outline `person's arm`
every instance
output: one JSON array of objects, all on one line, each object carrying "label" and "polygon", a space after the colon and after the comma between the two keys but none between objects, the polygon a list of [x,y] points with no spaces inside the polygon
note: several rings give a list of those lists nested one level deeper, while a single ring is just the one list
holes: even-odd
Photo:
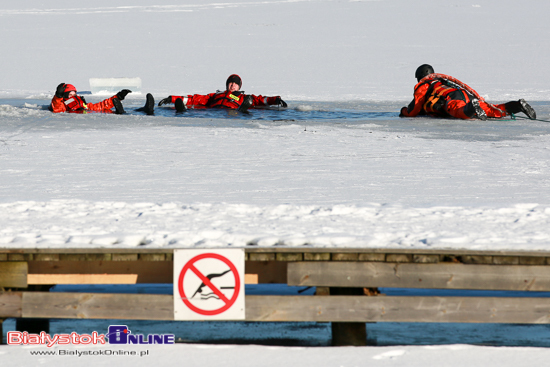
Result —
[{"label": "person's arm", "polygon": [[59,113],[66,112],[66,108],[62,98],[61,98],[54,96],[52,99],[50,107],[50,110],[55,113]]},{"label": "person's arm", "polygon": [[414,98],[411,102],[408,107],[403,107],[400,112],[400,117],[413,117],[417,116],[422,112],[423,108],[426,98],[426,94],[429,88],[430,84],[428,83],[424,83],[415,89]]},{"label": "person's arm", "polygon": [[202,106],[208,105],[207,104],[210,99],[215,93],[212,93],[207,95],[201,95],[197,94],[193,95],[183,95],[179,96],[175,95],[171,95],[161,100],[158,104],[159,107],[165,104],[173,104],[179,98],[183,100],[185,106],[193,106],[197,105]]},{"label": "person's arm", "polygon": [[261,95],[257,96],[255,95],[251,95],[253,99],[253,105],[251,106],[265,106],[276,105],[280,105],[283,107],[287,107],[287,103],[280,98],[282,97],[278,96],[266,97]]},{"label": "person's arm", "polygon": [[50,110],[55,113],[57,113],[66,112],[66,108],[63,100],[63,96],[65,92],[66,85],[65,83],[61,83],[56,87],[56,91],[54,96],[52,99],[50,106]]}]

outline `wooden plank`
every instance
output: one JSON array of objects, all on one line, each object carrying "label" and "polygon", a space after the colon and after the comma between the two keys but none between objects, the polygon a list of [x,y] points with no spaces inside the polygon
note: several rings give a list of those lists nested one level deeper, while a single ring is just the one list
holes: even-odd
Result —
[{"label": "wooden plank", "polygon": [[[481,250],[459,249],[408,249],[398,248],[394,249],[388,248],[325,248],[321,249],[312,247],[245,247],[246,254],[275,253],[319,253],[320,251],[324,253],[371,253],[394,254],[410,254],[443,255],[459,257],[468,255],[491,256],[515,256],[538,257],[548,257],[550,261],[550,251],[511,250]],[[139,254],[148,253],[162,253],[166,254],[166,260],[171,261],[173,249],[157,248],[144,246],[139,248],[65,248],[0,248],[0,254],[32,254],[48,253],[67,254],[96,254],[125,253]]]},{"label": "wooden plank", "polygon": [[0,292],[0,318],[21,317],[22,313],[22,292]]},{"label": "wooden plank", "polygon": [[404,263],[408,263],[413,262],[413,255],[411,254],[388,254],[386,257],[386,262]]},{"label": "wooden plank", "polygon": [[296,262],[288,264],[288,284],[298,286],[360,287],[394,287],[417,288],[467,289],[506,290],[539,291],[550,291],[550,266],[523,266],[517,265],[509,266],[450,264],[446,263],[432,264],[423,264],[409,263],[401,264],[379,263]]},{"label": "wooden plank", "polygon": [[[246,296],[246,321],[325,322],[442,322],[550,324],[550,298],[504,298],[462,297],[376,297],[354,296]],[[23,292],[22,317],[53,318],[126,319],[151,320],[173,320],[173,296],[167,295],[118,294]]]},{"label": "wooden plank", "polygon": [[58,254],[34,254],[33,256],[33,260],[38,261],[59,261],[60,259],[60,255]]},{"label": "wooden plank", "polygon": [[258,274],[245,274],[245,284],[258,284],[259,276]]},{"label": "wooden plank", "polygon": [[332,253],[331,260],[334,261],[358,261],[359,257],[359,254],[357,253]]},{"label": "wooden plank", "polygon": [[28,284],[52,284],[50,285],[59,284],[137,284],[138,274],[29,274],[27,278]]},{"label": "wooden plank", "polygon": [[492,256],[488,255],[465,255],[460,257],[461,262],[465,263],[466,264],[491,264],[493,263],[492,258]]},{"label": "wooden plank", "polygon": [[59,254],[59,260],[66,261],[112,261],[112,254],[110,253],[100,254],[101,253],[81,254],[76,253],[74,254]]},{"label": "wooden plank", "polygon": [[166,254],[139,254],[139,260],[146,261],[165,261],[166,256],[164,255]]},{"label": "wooden plank", "polygon": [[439,255],[415,255],[417,254],[413,255],[413,262],[416,263],[438,263],[440,259],[439,260]]},{"label": "wooden plank", "polygon": [[276,256],[276,260],[279,261],[303,261],[303,254],[301,253],[277,253]]},{"label": "wooden plank", "polygon": [[359,256],[358,260],[361,261],[384,262],[385,260],[386,255],[383,253],[360,253]]},{"label": "wooden plank", "polygon": [[308,253],[310,252],[302,254],[304,255],[304,260],[309,261],[328,261],[331,259],[331,255],[329,252],[323,253]]},{"label": "wooden plank", "polygon": [[493,259],[493,264],[500,265],[518,265],[519,263],[519,257],[515,256],[494,256]]},{"label": "wooden plank", "polygon": [[4,248],[0,249],[0,253],[14,254],[15,253],[26,254],[30,253],[35,254],[89,254],[121,253],[141,254],[144,253],[159,253],[172,254],[174,249],[156,248],[152,247],[126,248],[118,248],[114,247],[104,248],[99,247],[81,248],[72,248],[68,247],[56,248],[51,247],[45,248]]},{"label": "wooden plank", "polygon": [[482,250],[460,249],[443,249],[433,248],[429,249],[401,248],[368,248],[370,247],[355,248],[351,247],[347,248],[326,248],[304,247],[276,247],[246,247],[246,253],[268,253],[291,252],[316,253],[318,252],[343,253],[373,253],[396,254],[413,254],[437,255],[460,256],[470,255],[487,256],[523,256],[546,257],[550,257],[550,251],[545,251],[515,250],[511,249],[507,250]]},{"label": "wooden plank", "polygon": [[28,267],[27,262],[13,262],[0,262],[0,287],[13,288],[27,288],[27,279]]},{"label": "wooden plank", "polygon": [[11,261],[27,261],[32,260],[33,256],[33,254],[28,254],[30,253],[24,254],[14,253],[12,254],[8,254],[8,260]]},{"label": "wooden plank", "polygon": [[138,259],[138,254],[136,253],[132,254],[120,253],[113,253],[112,256],[112,261],[137,261]]},{"label": "wooden plank", "polygon": [[[27,278],[27,283],[33,285],[76,284],[137,284],[138,274],[30,274]],[[245,284],[258,284],[258,274],[245,274]]]},{"label": "wooden plank", "polygon": [[[148,283],[173,283],[173,262],[161,261],[147,261],[140,260],[123,262],[101,261],[55,261],[51,262],[43,261],[29,261],[29,274],[24,279],[30,284],[125,284]],[[286,283],[287,264],[283,262],[250,262],[246,261],[245,284],[272,283]]]},{"label": "wooden plank", "polygon": [[22,317],[41,318],[75,318],[98,319],[124,319],[147,320],[173,320],[173,297],[169,295],[121,294],[64,293],[51,292],[24,292],[22,299]]},{"label": "wooden plank", "polygon": [[29,261],[29,275],[36,274],[109,274],[132,274],[137,275],[137,283],[173,283],[173,263],[164,261],[144,261],[140,260],[136,261],[61,261]]},{"label": "wooden plank", "polygon": [[544,324],[550,323],[550,298],[514,298],[452,297],[375,297],[353,296],[246,296],[246,321],[302,321],[325,322],[450,322],[473,323],[511,323]]},{"label": "wooden plank", "polygon": [[277,258],[276,257],[275,253],[252,253],[250,254],[249,255],[249,261],[273,261]]},{"label": "wooden plank", "polygon": [[546,263],[546,258],[544,257],[527,257],[523,256],[525,257],[519,257],[519,264],[522,265],[545,265]]}]

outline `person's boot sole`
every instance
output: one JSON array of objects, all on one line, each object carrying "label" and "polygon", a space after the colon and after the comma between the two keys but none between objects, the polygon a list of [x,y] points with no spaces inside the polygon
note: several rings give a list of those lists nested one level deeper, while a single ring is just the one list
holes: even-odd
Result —
[{"label": "person's boot sole", "polygon": [[476,114],[478,118],[484,121],[487,120],[487,116],[484,110],[480,107],[479,102],[479,100],[475,99],[471,101],[473,107],[474,107]]},{"label": "person's boot sole", "polygon": [[532,119],[532,120],[536,119],[536,113],[534,109],[523,99],[520,99],[519,102],[521,105],[522,112],[530,118],[528,119]]},{"label": "person's boot sole", "polygon": [[174,103],[175,103],[175,108],[177,112],[184,112],[186,109],[185,105],[182,99],[181,98],[177,98]]}]

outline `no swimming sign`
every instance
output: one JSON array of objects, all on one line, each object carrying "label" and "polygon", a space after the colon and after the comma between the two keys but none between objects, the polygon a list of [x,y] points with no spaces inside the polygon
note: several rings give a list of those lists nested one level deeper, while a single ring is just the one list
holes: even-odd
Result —
[{"label": "no swimming sign", "polygon": [[244,275],[244,249],[194,250],[174,250],[174,320],[243,320],[245,316]]}]

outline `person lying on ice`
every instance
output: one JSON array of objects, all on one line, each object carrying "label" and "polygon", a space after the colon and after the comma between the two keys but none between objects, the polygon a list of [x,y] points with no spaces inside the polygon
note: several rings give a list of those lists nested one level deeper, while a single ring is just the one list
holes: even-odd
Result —
[{"label": "person lying on ice", "polygon": [[161,100],[157,106],[161,106],[165,104],[174,103],[177,111],[181,112],[191,107],[198,108],[217,108],[236,109],[242,112],[246,112],[251,107],[260,106],[279,105],[283,107],[287,107],[287,103],[282,100],[279,96],[268,97],[252,95],[245,95],[244,91],[240,91],[242,84],[242,79],[237,74],[231,74],[226,81],[226,90],[204,95],[170,96]]},{"label": "person lying on ice", "polygon": [[508,115],[515,114],[522,112],[531,119],[536,119],[536,111],[523,99],[495,105],[487,103],[475,90],[453,77],[442,74],[435,73],[433,68],[426,63],[417,68],[415,76],[418,82],[414,89],[414,98],[408,107],[402,107],[399,117],[414,117],[420,115],[427,115],[439,117],[452,117],[462,119],[478,118],[485,121],[487,117],[496,118],[502,118]]},{"label": "person lying on ice", "polygon": [[62,83],[57,86],[56,92],[49,107],[50,111],[57,113],[65,112],[74,113],[85,113],[89,111],[108,113],[113,113],[112,108],[115,108],[115,113],[122,114],[125,112],[121,102],[131,90],[123,89],[115,95],[98,103],[86,103],[84,97],[76,95],[77,91],[74,85]]}]

